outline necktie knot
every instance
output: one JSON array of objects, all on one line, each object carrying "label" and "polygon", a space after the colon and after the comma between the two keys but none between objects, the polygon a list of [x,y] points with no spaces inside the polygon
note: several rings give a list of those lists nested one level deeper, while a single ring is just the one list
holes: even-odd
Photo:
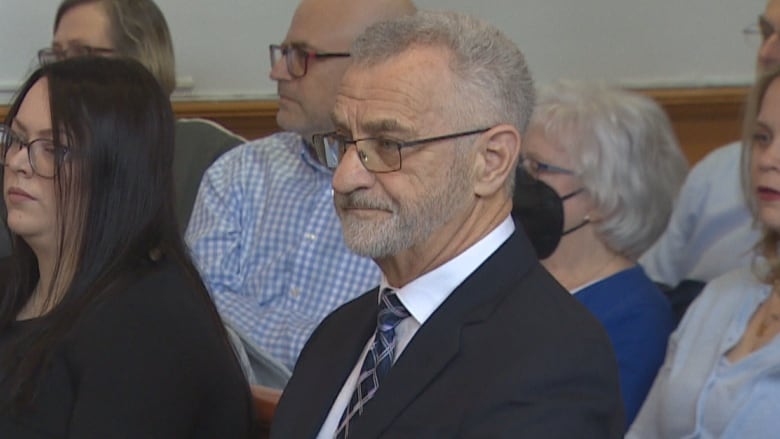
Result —
[{"label": "necktie knot", "polygon": [[384,333],[394,330],[401,321],[411,315],[401,302],[394,290],[387,288],[380,292],[379,310],[377,320],[377,328],[379,332]]}]

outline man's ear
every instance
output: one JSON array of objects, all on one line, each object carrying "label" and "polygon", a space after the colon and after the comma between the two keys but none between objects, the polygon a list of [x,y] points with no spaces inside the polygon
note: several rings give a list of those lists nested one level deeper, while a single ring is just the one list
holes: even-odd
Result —
[{"label": "man's ear", "polygon": [[475,195],[482,197],[488,197],[503,189],[507,179],[513,178],[516,167],[521,145],[521,136],[514,126],[507,124],[502,124],[494,127],[482,134],[482,142],[477,152],[477,157],[475,161]]}]

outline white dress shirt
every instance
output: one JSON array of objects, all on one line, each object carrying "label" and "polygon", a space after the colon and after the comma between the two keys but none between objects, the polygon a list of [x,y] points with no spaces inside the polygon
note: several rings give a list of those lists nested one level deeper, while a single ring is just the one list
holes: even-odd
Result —
[{"label": "white dress shirt", "polygon": [[[395,288],[387,283],[387,279],[383,276],[380,286],[380,291],[387,287],[394,289],[401,302],[411,315],[399,323],[395,330],[396,342],[393,363],[395,363],[420,327],[462,282],[469,276],[509,238],[515,229],[514,222],[508,216],[503,222],[486,236],[453,259],[400,288]],[[351,373],[346,380],[331,409],[317,437],[319,439],[333,438],[342,415],[348,405],[357,383],[364,359],[374,340],[373,335],[367,342],[365,347]]]}]

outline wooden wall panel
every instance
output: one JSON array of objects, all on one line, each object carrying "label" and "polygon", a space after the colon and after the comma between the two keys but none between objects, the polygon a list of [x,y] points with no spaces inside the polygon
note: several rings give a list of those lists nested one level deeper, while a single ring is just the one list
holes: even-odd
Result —
[{"label": "wooden wall panel", "polygon": [[[662,89],[646,89],[638,91],[657,100],[668,113],[686,156],[692,165],[713,148],[735,140],[739,138],[742,113],[747,87],[714,87],[712,88]],[[277,101],[269,100],[249,101],[177,101],[172,104],[177,117],[200,117],[210,119],[249,139],[261,137],[279,130],[275,120]],[[7,106],[0,106],[0,117],[4,118],[8,110]]]},{"label": "wooden wall panel", "polygon": [[714,148],[739,139],[745,101],[748,90],[745,86],[722,88],[666,89],[637,90],[659,102],[668,114],[683,150],[691,165],[700,159]]}]

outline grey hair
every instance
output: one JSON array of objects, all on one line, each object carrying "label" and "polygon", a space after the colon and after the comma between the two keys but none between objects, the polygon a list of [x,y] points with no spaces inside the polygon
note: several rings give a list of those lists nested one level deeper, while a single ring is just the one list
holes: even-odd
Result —
[{"label": "grey hair", "polygon": [[543,91],[532,120],[532,126],[542,128],[545,136],[564,149],[570,156],[585,189],[590,195],[601,218],[595,225],[598,235],[610,249],[635,261],[665,230],[677,195],[687,173],[688,165],[675,136],[669,120],[662,108],[650,98],[617,88],[604,85],[569,81],[556,83]]},{"label": "grey hair", "polygon": [[420,11],[415,14],[377,23],[367,28],[354,42],[351,51],[353,61],[356,65],[369,66],[379,64],[415,46],[447,48],[451,56],[450,68],[457,78],[453,109],[459,122],[469,124],[471,128],[488,127],[503,123],[512,124],[522,133],[527,128],[535,100],[535,92],[532,79],[523,54],[515,44],[495,27],[481,20],[460,13],[435,11]]}]

